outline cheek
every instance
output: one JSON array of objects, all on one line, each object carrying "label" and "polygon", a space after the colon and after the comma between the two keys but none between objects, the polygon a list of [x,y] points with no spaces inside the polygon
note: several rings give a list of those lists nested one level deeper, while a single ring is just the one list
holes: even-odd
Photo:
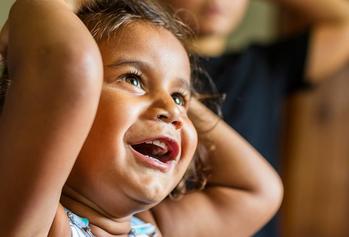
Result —
[{"label": "cheek", "polygon": [[135,121],[138,117],[139,112],[140,108],[137,108],[135,98],[131,98],[123,95],[123,92],[107,91],[104,93],[102,93],[100,100],[98,109],[94,125],[101,131],[103,131],[107,134],[111,133],[115,135],[120,133],[124,133]]},{"label": "cheek", "polygon": [[231,1],[227,2],[225,6],[224,6],[227,11],[226,19],[227,18],[228,20],[226,21],[230,23],[230,27],[232,27],[240,22],[244,17],[246,13],[248,5],[248,1],[246,0],[243,0],[239,1]]},{"label": "cheek", "polygon": [[[83,151],[84,159],[95,159],[95,157],[117,157],[124,157],[123,151],[125,135],[127,131],[137,118],[137,109],[135,106],[131,110],[130,107],[133,107],[132,100],[126,98],[120,93],[107,93],[103,92],[101,96],[96,116],[90,132],[86,140]],[[119,160],[113,160],[113,162],[123,162]],[[105,160],[105,162],[110,162],[109,160]],[[100,161],[93,161],[98,162],[104,163]]]},{"label": "cheek", "polygon": [[191,159],[192,159],[196,149],[198,141],[198,137],[197,132],[193,125],[191,121],[187,118],[184,124],[182,132],[182,159],[188,164],[190,163]]}]

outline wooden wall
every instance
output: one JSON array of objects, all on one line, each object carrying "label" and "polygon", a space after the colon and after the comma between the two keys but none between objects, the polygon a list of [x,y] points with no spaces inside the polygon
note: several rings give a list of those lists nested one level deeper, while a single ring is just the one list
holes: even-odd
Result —
[{"label": "wooden wall", "polygon": [[285,149],[283,169],[283,176],[285,187],[285,198],[282,210],[282,237],[349,237],[349,231],[349,66],[348,69],[329,79],[320,84],[316,89],[310,92],[304,92],[290,99],[287,114],[287,125],[285,131]]}]

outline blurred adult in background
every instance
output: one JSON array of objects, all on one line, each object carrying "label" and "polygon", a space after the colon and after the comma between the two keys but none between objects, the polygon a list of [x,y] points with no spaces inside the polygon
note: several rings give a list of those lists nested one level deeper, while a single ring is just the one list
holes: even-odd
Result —
[{"label": "blurred adult in background", "polygon": [[[201,65],[208,73],[216,84],[219,92],[224,93],[226,97],[223,107],[223,114],[225,121],[247,139],[258,151],[262,153],[273,166],[279,168],[279,137],[280,117],[285,98],[291,93],[327,78],[345,66],[349,61],[349,0],[274,0],[273,2],[288,8],[296,13],[305,15],[310,23],[307,29],[268,45],[251,45],[242,51],[226,53],[226,47],[229,37],[242,20],[248,6],[249,0],[160,0],[164,3],[175,9],[182,18],[190,25],[198,36],[192,43],[192,50],[201,56]],[[257,237],[277,237],[277,225],[274,220],[258,233]]]}]

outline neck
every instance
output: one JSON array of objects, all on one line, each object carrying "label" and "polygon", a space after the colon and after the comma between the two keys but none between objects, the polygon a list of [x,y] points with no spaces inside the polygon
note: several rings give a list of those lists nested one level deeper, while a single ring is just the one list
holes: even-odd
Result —
[{"label": "neck", "polygon": [[226,47],[227,41],[227,37],[219,35],[212,35],[208,36],[200,36],[196,39],[193,42],[192,46],[192,50],[196,53],[202,56],[218,56],[224,53]]},{"label": "neck", "polygon": [[95,226],[109,234],[114,235],[121,235],[129,233],[130,229],[130,224],[131,216],[123,217],[113,217],[104,211],[92,202],[82,196],[78,194],[72,189],[65,186],[61,198],[61,202],[64,207],[70,210],[74,213],[84,218],[88,218],[91,226]]}]

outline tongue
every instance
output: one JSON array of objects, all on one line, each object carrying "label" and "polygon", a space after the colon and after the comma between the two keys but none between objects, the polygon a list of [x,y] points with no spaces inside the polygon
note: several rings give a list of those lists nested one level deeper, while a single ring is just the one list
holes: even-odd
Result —
[{"label": "tongue", "polygon": [[133,148],[139,152],[145,155],[155,158],[159,158],[167,152],[167,150],[163,148],[152,144],[142,143],[141,144],[133,145]]}]

